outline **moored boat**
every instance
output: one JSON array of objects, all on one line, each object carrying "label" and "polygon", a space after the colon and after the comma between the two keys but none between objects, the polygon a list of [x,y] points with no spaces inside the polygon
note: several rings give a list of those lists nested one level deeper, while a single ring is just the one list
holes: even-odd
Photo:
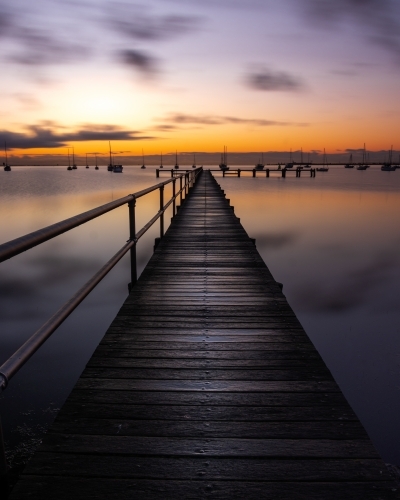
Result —
[{"label": "moored boat", "polygon": [[224,146],[224,152],[225,153],[221,154],[221,163],[219,164],[219,168],[223,171],[229,170],[229,168],[227,164],[227,148],[228,147]]},{"label": "moored boat", "polygon": [[327,172],[329,170],[328,165],[328,161],[326,153],[324,147],[323,165],[324,166],[316,168],[316,171],[321,172]]},{"label": "moored boat", "polygon": [[349,161],[348,163],[344,165],[344,168],[350,169],[354,168],[354,165],[352,159],[352,154],[350,154]]},{"label": "moored boat", "polygon": [[146,169],[145,163],[144,160],[144,153],[142,148],[142,164],[141,169]]},{"label": "moored boat", "polygon": [[261,160],[259,160],[259,161],[255,166],[255,170],[263,170],[265,165],[264,166],[263,157],[263,153],[261,153]]},{"label": "moored boat", "polygon": [[5,162],[3,162],[4,171],[11,171],[11,167],[8,163],[7,150],[6,141],[4,146],[5,154]]}]

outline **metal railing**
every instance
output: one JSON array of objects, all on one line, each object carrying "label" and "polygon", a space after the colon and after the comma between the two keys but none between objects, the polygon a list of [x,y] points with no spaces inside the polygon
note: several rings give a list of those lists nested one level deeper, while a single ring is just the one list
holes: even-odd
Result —
[{"label": "metal railing", "polygon": [[[131,280],[129,287],[129,291],[137,280],[136,245],[138,241],[159,218],[160,220],[160,239],[164,234],[164,213],[172,205],[173,218],[177,211],[176,201],[179,196],[181,205],[202,170],[201,166],[193,171],[187,171],[168,180],[93,209],[8,242],[0,245],[0,263],[98,217],[115,209],[127,204],[129,209],[129,239],[119,251],[47,321],[13,354],[0,367],[0,392],[5,390],[9,381],[84,299],[120,260],[130,250]],[[160,194],[160,210],[136,233],[135,211],[136,200],[158,189]],[[0,473],[4,474],[6,470],[6,464],[2,431],[0,421]],[[168,202],[164,204],[164,187],[172,182],[172,195]],[[176,190],[176,182],[179,178],[179,191]]]}]

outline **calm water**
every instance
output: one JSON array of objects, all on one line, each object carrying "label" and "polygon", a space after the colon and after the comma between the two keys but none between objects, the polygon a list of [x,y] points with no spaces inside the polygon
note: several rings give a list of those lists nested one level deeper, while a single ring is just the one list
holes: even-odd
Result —
[{"label": "calm water", "polygon": [[[276,279],[284,284],[283,291],[385,461],[400,465],[400,307],[400,266],[398,250],[400,239],[400,172],[381,172],[378,166],[362,172],[332,166],[328,173],[317,173],[317,178],[273,177],[267,179],[261,174],[255,179],[245,175],[239,178],[217,176],[249,235],[257,239],[257,248]],[[127,207],[121,208],[9,261],[1,264],[0,296],[0,363],[4,360],[124,244],[128,237]],[[129,262],[126,256],[11,382],[1,399],[1,413],[9,449],[13,451],[20,442],[31,444],[37,440],[66,397],[126,296],[129,277]],[[125,167],[123,175],[115,175],[104,170],[80,169],[69,173],[63,168],[15,167],[11,173],[0,173],[1,243],[8,240],[169,178],[156,179],[154,169],[141,170],[137,167]],[[138,201],[137,228],[141,227],[158,209],[158,197],[156,193]],[[154,227],[138,245],[139,272],[150,257],[158,227]]]}]

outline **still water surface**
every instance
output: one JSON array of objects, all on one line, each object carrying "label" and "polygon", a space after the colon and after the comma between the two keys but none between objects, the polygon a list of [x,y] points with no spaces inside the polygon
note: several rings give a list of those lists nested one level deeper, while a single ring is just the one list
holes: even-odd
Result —
[{"label": "still water surface", "polygon": [[[242,175],[240,179],[216,174],[249,235],[257,240],[257,248],[277,281],[282,282],[286,297],[385,461],[400,465],[400,309],[398,305],[400,297],[400,171],[382,173],[378,166],[362,172],[332,166],[327,173],[318,173],[316,178],[290,176],[286,178]],[[128,240],[128,216],[126,206],[121,208],[0,265],[0,364],[43,323]],[[15,377],[1,398],[1,414],[9,450],[13,450],[18,443],[37,439],[65,399],[95,348],[126,297],[129,278],[129,262],[126,256]],[[64,168],[15,167],[11,173],[0,173],[0,243],[108,202],[168,178],[156,179],[154,170],[125,166],[123,175],[115,175],[104,170],[82,169],[70,172]],[[137,201],[137,228],[141,227],[158,211],[158,192]],[[138,244],[138,267],[140,273],[149,258],[158,229],[157,224]],[[164,198],[169,199],[169,187]]]}]

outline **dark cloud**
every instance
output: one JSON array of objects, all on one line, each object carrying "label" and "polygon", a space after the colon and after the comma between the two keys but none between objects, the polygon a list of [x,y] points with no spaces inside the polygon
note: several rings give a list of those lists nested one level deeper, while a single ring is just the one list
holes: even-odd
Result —
[{"label": "dark cloud", "polygon": [[285,72],[274,72],[266,68],[250,72],[245,78],[245,82],[251,89],[270,92],[279,91],[284,91],[295,92],[301,90],[304,86],[300,79]]},{"label": "dark cloud", "polygon": [[28,127],[25,133],[21,133],[4,130],[0,130],[0,136],[2,140],[6,140],[10,150],[15,149],[50,148],[56,148],[63,147],[72,142],[104,140],[148,140],[154,137],[143,135],[137,131],[125,130],[112,125],[96,125],[86,124],[74,131],[65,131],[56,125],[46,123]]},{"label": "dark cloud", "polygon": [[154,77],[158,72],[158,63],[157,59],[150,55],[142,51],[136,50],[125,50],[120,52],[119,58],[122,62],[128,66],[133,68],[138,71],[143,75],[147,77]]},{"label": "dark cloud", "polygon": [[314,25],[337,29],[339,24],[344,23],[349,23],[359,29],[361,34],[372,42],[382,47],[396,57],[395,58],[400,65],[400,19],[398,2],[390,0],[301,0],[300,2],[296,0],[296,6],[300,5],[306,15]]},{"label": "dark cloud", "polygon": [[64,39],[57,39],[50,33],[40,30],[36,30],[24,28],[21,32],[14,31],[12,35],[13,39],[18,42],[18,47],[9,57],[10,61],[18,64],[32,66],[39,66],[61,64],[85,59],[91,54],[88,48],[77,43],[73,43]]},{"label": "dark cloud", "polygon": [[110,15],[106,17],[110,22],[112,27],[121,35],[122,34],[134,40],[143,41],[163,41],[177,38],[182,35],[189,34],[198,29],[203,19],[197,16],[185,16],[174,14],[160,16],[152,14],[142,5],[117,2],[110,4]]},{"label": "dark cloud", "polygon": [[171,123],[172,123],[174,127],[177,125],[197,125],[212,126],[230,124],[246,125],[259,127],[282,126],[280,127],[289,126],[307,126],[307,123],[299,123],[278,121],[274,120],[256,119],[251,119],[228,116],[206,115],[194,115],[178,113],[174,113],[162,119],[163,123],[160,127],[167,130]]}]

